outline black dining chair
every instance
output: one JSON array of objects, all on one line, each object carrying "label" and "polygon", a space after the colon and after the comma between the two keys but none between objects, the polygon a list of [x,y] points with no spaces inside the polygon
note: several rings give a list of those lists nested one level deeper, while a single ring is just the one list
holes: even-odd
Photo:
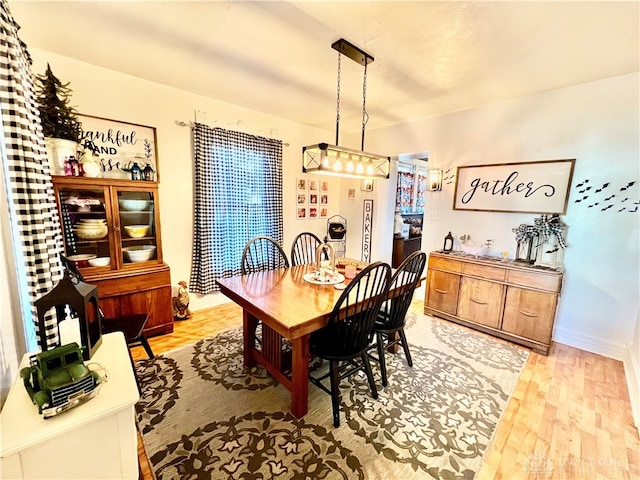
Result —
[{"label": "black dining chair", "polygon": [[378,314],[374,327],[376,341],[374,345],[370,346],[369,350],[377,349],[377,357],[368,355],[374,360],[379,362],[382,380],[382,385],[386,387],[388,383],[385,358],[385,353],[398,344],[402,345],[409,367],[413,366],[411,355],[404,330],[406,315],[412,301],[414,292],[421,280],[422,274],[425,268],[427,257],[424,252],[418,251],[408,256],[399,266],[391,279],[389,290],[391,299],[384,302]]},{"label": "black dining chair", "polygon": [[[382,304],[387,297],[391,274],[390,265],[378,261],[363,269],[348,285],[335,304],[326,326],[310,335],[310,355],[329,361],[329,372],[315,377],[315,372],[310,372],[309,378],[312,383],[331,395],[332,399],[333,423],[336,428],[340,425],[340,394],[339,387],[340,381],[361,370],[366,373],[373,398],[378,398],[377,392],[367,352],[373,338],[373,328]],[[331,379],[329,389],[323,382],[327,378]]]},{"label": "black dining chair", "polygon": [[322,243],[319,237],[312,233],[308,232],[302,232],[294,240],[291,250],[291,262],[292,266],[309,264],[311,263],[315,263],[316,259],[316,248]]},{"label": "black dining chair", "polygon": [[[289,261],[283,249],[277,241],[269,236],[259,235],[249,240],[243,250],[241,260],[241,271],[242,275],[290,267]],[[278,333],[264,325],[259,320],[256,324],[255,335],[255,343],[261,346],[264,338],[269,338],[271,342],[280,343],[282,351],[287,349],[283,338]],[[260,334],[258,334],[258,326],[260,326]]]},{"label": "black dining chair", "polygon": [[277,241],[267,236],[261,235],[253,238],[248,241],[243,250],[241,260],[241,273],[244,275],[251,273],[273,270],[281,268],[289,268],[289,261],[283,249]]}]

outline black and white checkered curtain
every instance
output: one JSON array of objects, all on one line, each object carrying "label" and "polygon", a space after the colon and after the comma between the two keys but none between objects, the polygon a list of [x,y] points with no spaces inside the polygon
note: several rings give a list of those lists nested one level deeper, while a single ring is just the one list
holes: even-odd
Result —
[{"label": "black and white checkered curtain", "polygon": [[[2,0],[0,11],[0,106],[3,132],[2,157],[7,195],[12,225],[18,227],[12,231],[15,247],[21,251],[25,266],[27,291],[33,320],[38,334],[37,315],[34,302],[53,288],[62,277],[62,269],[58,256],[62,243],[60,226],[43,135],[30,71],[31,61],[25,45],[21,42],[17,34],[19,27],[14,21],[9,11],[6,1]],[[58,330],[51,311],[46,319],[47,341],[50,346],[58,344]]]},{"label": "black and white checkered curtain", "polygon": [[193,128],[195,167],[195,206],[193,251],[190,284],[190,290],[196,293],[207,294],[218,290],[214,280],[240,274],[241,258],[243,249],[248,240],[257,235],[267,235],[282,243],[283,236],[282,175],[282,141],[216,128],[196,123]]}]

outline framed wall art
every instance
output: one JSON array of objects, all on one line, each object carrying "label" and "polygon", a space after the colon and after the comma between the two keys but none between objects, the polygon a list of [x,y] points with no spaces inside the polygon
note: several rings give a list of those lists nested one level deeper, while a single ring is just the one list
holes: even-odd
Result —
[{"label": "framed wall art", "polygon": [[100,158],[103,176],[107,178],[115,178],[132,179],[131,168],[136,162],[142,171],[148,164],[153,172],[153,179],[159,181],[156,131],[154,127],[81,114],[78,117],[82,124],[82,137],[80,143],[81,147],[88,148]]},{"label": "framed wall art", "polygon": [[557,214],[565,214],[567,206],[575,159],[480,165],[459,167],[457,170],[453,209],[458,210],[532,213]]}]

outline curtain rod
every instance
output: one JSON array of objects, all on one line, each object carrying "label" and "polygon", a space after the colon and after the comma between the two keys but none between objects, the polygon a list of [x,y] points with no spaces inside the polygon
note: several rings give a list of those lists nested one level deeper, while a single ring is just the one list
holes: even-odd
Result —
[{"label": "curtain rod", "polygon": [[[176,125],[177,125],[181,127],[188,127],[192,128],[194,127],[196,122],[188,122],[177,120],[175,121]],[[288,147],[289,145],[289,143],[287,143],[283,142],[283,146]]]}]

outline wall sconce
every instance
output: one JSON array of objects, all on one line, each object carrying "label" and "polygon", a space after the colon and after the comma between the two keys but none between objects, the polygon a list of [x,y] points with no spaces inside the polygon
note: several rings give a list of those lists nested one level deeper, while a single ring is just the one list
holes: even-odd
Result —
[{"label": "wall sconce", "polygon": [[428,180],[428,189],[431,191],[438,191],[442,190],[443,172],[441,169],[428,169],[427,174]]}]

